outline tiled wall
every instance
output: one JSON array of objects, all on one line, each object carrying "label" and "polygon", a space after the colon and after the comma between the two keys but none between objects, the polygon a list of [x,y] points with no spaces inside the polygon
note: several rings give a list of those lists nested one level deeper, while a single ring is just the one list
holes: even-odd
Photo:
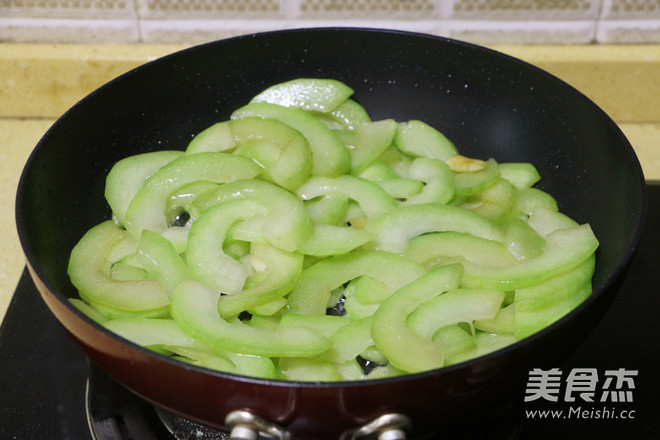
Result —
[{"label": "tiled wall", "polygon": [[573,44],[660,43],[660,0],[382,0],[0,0],[0,41],[26,42],[123,43],[141,42],[152,43],[198,43],[247,33],[288,28],[327,26],[353,26],[398,29],[424,32],[451,37],[482,44]]}]

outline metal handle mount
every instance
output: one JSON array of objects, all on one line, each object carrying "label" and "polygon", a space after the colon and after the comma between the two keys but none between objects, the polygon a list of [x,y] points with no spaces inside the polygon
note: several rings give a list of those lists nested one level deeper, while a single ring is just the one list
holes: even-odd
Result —
[{"label": "metal handle mount", "polygon": [[225,419],[225,424],[230,430],[230,440],[259,440],[260,434],[264,434],[265,438],[277,440],[292,440],[291,434],[286,430],[278,425],[256,415],[246,410],[237,410],[229,413]]},{"label": "metal handle mount", "polygon": [[411,422],[410,418],[402,414],[394,413],[387,413],[357,428],[349,430],[343,433],[339,440],[356,440],[369,437],[381,440],[406,440],[406,435],[405,431],[411,426]]},{"label": "metal handle mount", "polygon": [[[225,419],[225,425],[230,431],[230,440],[259,440],[261,434],[267,439],[280,440],[293,440],[292,435],[285,429],[246,410],[237,410],[229,413]],[[341,435],[339,440],[356,440],[369,438],[380,440],[407,440],[405,430],[410,427],[411,421],[407,416],[395,413],[387,413],[359,427],[346,431]]]}]

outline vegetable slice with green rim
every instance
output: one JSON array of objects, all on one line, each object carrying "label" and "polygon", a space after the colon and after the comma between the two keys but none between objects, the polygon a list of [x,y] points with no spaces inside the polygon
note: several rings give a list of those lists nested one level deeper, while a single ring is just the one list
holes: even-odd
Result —
[{"label": "vegetable slice with green rim", "polygon": [[231,227],[238,222],[254,216],[262,216],[268,213],[267,209],[261,204],[253,200],[243,199],[236,199],[213,206],[204,212],[191,227],[186,250],[186,258],[191,277],[212,287],[222,293],[231,294],[242,290],[246,280],[253,270],[225,253],[222,246],[230,232]]},{"label": "vegetable slice with green rim", "polygon": [[270,182],[253,179],[243,179],[224,184],[200,197],[194,203],[202,212],[212,206],[232,200],[252,200],[264,206],[269,211],[264,215],[237,226],[234,232],[234,238],[249,241],[265,241],[284,250],[293,251],[297,249],[310,238],[313,232],[314,224],[303,202],[292,193]]},{"label": "vegetable slice with green rim", "polygon": [[455,196],[455,191],[453,179],[451,171],[445,163],[436,159],[422,158],[417,158],[412,162],[408,171],[408,177],[424,183],[424,187],[421,193],[411,196],[401,204],[437,203],[444,204],[449,202]]},{"label": "vegetable slice with green rim", "polygon": [[359,247],[375,237],[375,235],[366,231],[349,227],[320,224],[317,224],[312,235],[299,249],[303,253],[307,255],[318,256],[329,256],[346,253]]},{"label": "vegetable slice with green rim", "polygon": [[176,286],[181,282],[189,278],[188,270],[184,262],[171,242],[158,233],[148,230],[143,230],[138,245],[138,259],[149,274],[151,278],[158,280],[169,295]]},{"label": "vegetable slice with green rim", "polygon": [[[516,310],[514,316],[514,324],[515,328],[514,335],[516,338],[521,339],[539,331],[553,323],[572,311],[587,298],[591,295],[592,291],[591,282],[572,290],[572,295],[565,300],[541,309],[522,311]],[[514,302],[514,308],[516,307]]]},{"label": "vegetable slice with green rim", "polygon": [[298,195],[304,200],[310,200],[317,197],[329,194],[340,194],[357,202],[369,218],[374,218],[397,207],[396,201],[379,186],[372,182],[349,175],[344,175],[336,178],[317,177],[313,176],[301,187],[297,191]]},{"label": "vegetable slice with green rim", "polygon": [[247,278],[243,289],[230,295],[222,295],[218,302],[218,311],[222,317],[236,316],[240,313],[260,306],[264,306],[286,295],[291,289],[302,269],[304,256],[300,253],[295,251],[291,252],[279,249],[268,244],[252,243],[250,257],[251,265],[259,269]]},{"label": "vegetable slice with green rim", "polygon": [[371,316],[355,321],[343,318],[338,318],[348,322],[348,323],[337,330],[330,338],[333,345],[331,349],[321,355],[321,358],[339,364],[354,359],[374,343],[371,333],[372,323],[372,317]]},{"label": "vegetable slice with green rim", "polygon": [[433,341],[441,343],[445,349],[445,366],[451,363],[453,357],[468,350],[476,348],[476,341],[472,334],[462,328],[458,325],[452,325],[439,329],[433,336]]},{"label": "vegetable slice with green rim", "polygon": [[353,94],[353,90],[345,84],[339,81],[330,79],[300,78],[276,84],[269,87],[252,98],[252,102],[266,102],[283,106],[301,108],[305,110],[311,110],[326,113],[332,112],[349,98]]},{"label": "vegetable slice with green rim", "polygon": [[360,173],[365,169],[383,153],[392,143],[396,131],[397,125],[395,121],[391,119],[387,119],[373,122],[366,122],[362,124],[354,130],[339,130],[335,132],[336,136],[345,144],[351,158],[351,164],[350,173],[355,175]]},{"label": "vegetable slice with green rim", "polygon": [[72,283],[77,289],[82,299],[86,301],[100,304],[127,313],[156,313],[167,309],[170,302],[167,294],[158,281],[154,280],[116,281],[110,278],[110,262],[106,259],[113,246],[125,239],[125,232],[117,227],[112,221],[106,221],[90,229],[81,239],[72,250],[68,266],[68,273]]},{"label": "vegetable slice with green rim", "polygon": [[414,156],[421,157],[425,157],[445,161],[457,152],[456,148],[452,142],[443,135],[440,131],[421,121],[413,120],[398,124],[394,142],[398,149],[404,153]]},{"label": "vegetable slice with green rim", "polygon": [[253,178],[257,176],[261,170],[259,166],[247,158],[231,154],[210,152],[181,156],[158,170],[144,184],[130,203],[126,213],[126,230],[138,240],[143,229],[148,229],[161,233],[168,229],[167,219],[165,213],[169,198],[176,189],[184,185],[201,180],[206,180],[218,183],[224,183],[240,179]]},{"label": "vegetable slice with green rim", "polygon": [[586,260],[574,269],[558,276],[530,287],[524,288],[516,289],[514,295],[514,300],[515,308],[517,312],[538,310],[569,299],[575,292],[576,286],[581,289],[585,285],[590,284],[595,267],[595,257],[593,255]]},{"label": "vegetable slice with green rim", "polygon": [[381,251],[355,251],[350,253],[336,256],[321,261],[303,271],[296,285],[289,295],[289,309],[290,313],[309,314],[325,314],[331,290],[353,279],[365,274],[369,275],[380,280],[393,291],[417,278],[426,272],[423,266],[405,257]]},{"label": "vegetable slice with green rim", "polygon": [[455,191],[457,197],[467,197],[479,193],[488,188],[496,183],[500,176],[497,162],[491,158],[486,161],[486,167],[477,171],[453,172]]},{"label": "vegetable slice with green rim", "polygon": [[493,319],[499,311],[505,295],[503,292],[487,289],[474,289],[458,288],[441,294],[420,305],[408,318],[406,322],[409,327],[424,339],[431,339],[437,330],[450,325],[464,322],[472,326],[473,321],[483,319]]},{"label": "vegetable slice with green rim", "polygon": [[279,360],[278,365],[287,379],[294,381],[328,382],[339,381],[343,379],[336,366],[329,362],[324,360],[313,358],[284,358]]},{"label": "vegetable slice with green rim", "polygon": [[427,203],[401,206],[378,217],[368,224],[366,230],[376,234],[377,238],[368,244],[370,248],[399,253],[405,251],[411,238],[430,232],[451,231],[468,233],[479,237],[502,242],[504,235],[501,229],[487,219],[477,214],[464,209],[447,205]]},{"label": "vegetable slice with green rim", "polygon": [[313,115],[332,129],[342,129],[353,130],[357,128],[362,124],[367,122],[371,122],[371,118],[362,106],[352,99],[348,99],[330,113],[312,112]]},{"label": "vegetable slice with green rim", "polygon": [[509,304],[499,310],[496,316],[491,319],[487,319],[475,320],[474,324],[474,328],[486,332],[497,334],[506,334],[513,335],[515,328],[515,308],[513,304]]},{"label": "vegetable slice with green rim", "polygon": [[303,327],[270,329],[258,328],[244,324],[239,321],[230,323],[221,318],[217,310],[217,306],[220,294],[207,286],[192,280],[187,280],[177,286],[173,293],[172,298],[171,312],[172,316],[181,329],[192,337],[221,350],[229,350],[239,353],[270,357],[311,357],[319,355],[330,348],[331,344],[329,340]]},{"label": "vegetable slice with green rim", "polygon": [[308,142],[302,134],[289,126],[274,119],[264,119],[256,117],[246,117],[246,118],[228,121],[237,142],[237,146],[233,153],[247,157],[253,160],[264,168],[261,174],[264,179],[272,181],[286,189],[293,191],[303,184],[309,176],[313,166],[312,153]]},{"label": "vegetable slice with green rim", "polygon": [[351,157],[344,145],[333,133],[330,129],[317,119],[306,111],[296,108],[291,108],[265,102],[260,102],[249,104],[237,110],[231,115],[231,119],[239,119],[249,117],[257,117],[277,120],[297,130],[306,138],[311,150],[312,160],[311,174],[320,176],[335,177],[347,173],[351,167]]},{"label": "vegetable slice with green rim", "polygon": [[191,141],[186,151],[187,155],[208,152],[231,152],[251,159],[262,168],[261,175],[267,180],[271,180],[289,190],[294,190],[306,180],[312,169],[312,153],[306,138],[297,130],[275,119],[266,119],[259,117],[246,117],[241,119],[230,120],[214,124]]},{"label": "vegetable slice with green rim", "polygon": [[567,216],[551,208],[540,206],[531,211],[529,215],[528,224],[543,237],[556,230],[566,228],[578,226],[578,223]]},{"label": "vegetable slice with green rim", "polygon": [[541,177],[534,165],[530,163],[516,163],[512,162],[510,163],[500,163],[498,167],[501,177],[509,181],[517,188],[527,188],[531,187],[539,181]]},{"label": "vegetable slice with green rim", "polygon": [[598,242],[589,226],[586,224],[575,227],[562,229],[553,232],[546,237],[546,245],[543,253],[537,257],[526,260],[521,260],[518,264],[496,268],[477,265],[468,262],[464,264],[465,268],[462,285],[466,287],[483,288],[489,288],[504,291],[527,287],[537,284],[574,268],[583,262],[593,254],[598,246]]},{"label": "vegetable slice with green rim", "polygon": [[[421,121],[372,120],[362,106],[350,98],[352,89],[336,80],[304,78],[272,86],[232,114],[232,119],[212,125],[193,138],[185,152],[166,151],[139,155],[116,163],[106,181],[106,193],[114,218],[90,230],[73,251],[68,272],[82,297],[71,304],[119,333],[142,332],[134,338],[154,351],[182,361],[217,370],[264,378],[323,381],[374,379],[437,368],[496,350],[543,328],[573,309],[590,294],[597,242],[588,224],[580,226],[559,211],[555,198],[533,186],[540,178],[533,164],[486,161],[460,156],[452,142],[436,129]],[[157,289],[136,297],[150,285]]]},{"label": "vegetable slice with green rim", "polygon": [[408,247],[402,254],[428,267],[453,261],[458,262],[468,261],[481,265],[499,267],[517,263],[516,259],[503,243],[460,232],[447,231],[424,234],[411,239]]},{"label": "vegetable slice with green rim", "polygon": [[159,169],[183,154],[181,151],[167,151],[162,151],[150,152],[127,157],[117,162],[111,169],[106,179],[105,190],[105,197],[112,211],[114,219],[122,226],[125,222],[125,215],[129,205],[132,200],[148,178]]},{"label": "vegetable slice with green rim", "polygon": [[406,321],[416,308],[425,302],[448,290],[458,288],[462,272],[462,266],[458,264],[436,267],[421,277],[396,291],[381,305],[373,316],[372,329],[372,336],[375,344],[385,355],[391,364],[397,368],[409,372],[417,372],[441,368],[444,364],[444,348],[442,344],[422,338],[406,325]]}]

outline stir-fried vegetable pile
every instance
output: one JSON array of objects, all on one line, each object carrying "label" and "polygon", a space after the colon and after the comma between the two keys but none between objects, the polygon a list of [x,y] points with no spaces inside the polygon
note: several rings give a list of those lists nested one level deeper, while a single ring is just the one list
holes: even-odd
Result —
[{"label": "stir-fried vegetable pile", "polygon": [[372,120],[363,107],[351,98],[353,90],[337,80],[299,79],[271,86],[232,114],[231,119],[217,123],[195,136],[184,151],[159,151],[130,156],[118,162],[108,174],[105,194],[114,217],[89,230],[71,252],[69,275],[81,298],[70,302],[113,332],[160,353],[201,366],[242,375],[304,381],[332,381],[387,377],[439,368],[484,354],[533,334],[569,312],[590,294],[598,243],[588,224],[580,225],[560,212],[554,197],[534,187],[541,177],[530,163],[498,163],[494,158],[474,159],[459,155],[454,144],[436,129],[420,121]]}]

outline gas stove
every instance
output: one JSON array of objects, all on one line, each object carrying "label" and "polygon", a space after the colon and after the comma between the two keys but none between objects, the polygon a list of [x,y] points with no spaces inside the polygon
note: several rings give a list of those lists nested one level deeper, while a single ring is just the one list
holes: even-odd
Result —
[{"label": "gas stove", "polygon": [[[587,396],[580,400],[583,382],[572,381],[575,394],[562,387],[562,392],[542,399],[529,399],[523,396],[476,415],[465,423],[439,432],[427,440],[480,439],[496,440],[591,439],[660,439],[660,416],[657,409],[660,392],[660,320],[657,315],[660,308],[660,289],[655,276],[660,267],[660,233],[655,227],[660,224],[660,182],[652,182],[648,184],[649,202],[647,224],[636,254],[625,276],[621,290],[608,312],[576,351],[552,370],[579,379],[581,373],[590,372],[614,379],[618,372],[628,373],[625,389],[625,394],[615,394],[614,381],[607,382],[593,401]],[[21,278],[0,331],[0,439],[35,440],[129,440],[229,439],[228,434],[203,427],[154,407],[120,386],[89,361],[68,336],[43,303],[26,270]]]}]

